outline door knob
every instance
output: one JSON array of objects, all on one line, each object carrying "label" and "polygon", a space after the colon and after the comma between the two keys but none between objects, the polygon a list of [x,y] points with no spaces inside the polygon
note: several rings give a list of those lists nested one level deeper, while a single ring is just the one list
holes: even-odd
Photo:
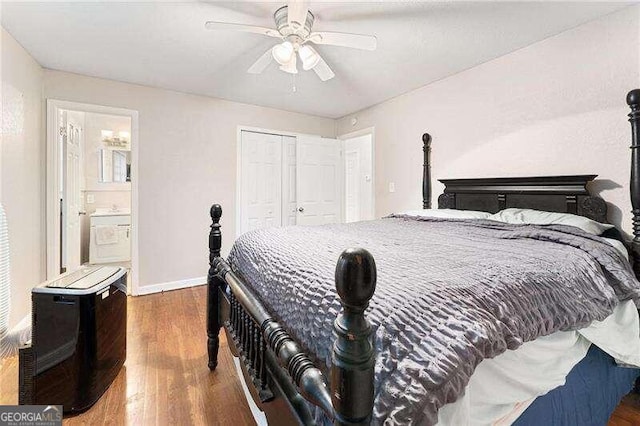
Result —
[{"label": "door knob", "polygon": [[300,212],[304,212],[304,207],[299,207],[298,210]]},{"label": "door knob", "polygon": [[80,211],[79,210],[78,215],[86,215],[86,212],[84,211]]}]

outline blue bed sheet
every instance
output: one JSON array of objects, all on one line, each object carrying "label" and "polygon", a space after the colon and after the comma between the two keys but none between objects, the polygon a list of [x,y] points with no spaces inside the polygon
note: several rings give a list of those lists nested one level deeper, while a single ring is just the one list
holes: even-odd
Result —
[{"label": "blue bed sheet", "polygon": [[628,368],[617,366],[613,358],[595,345],[591,345],[586,357],[575,366],[567,377],[566,384],[553,390],[546,394],[537,398],[512,425],[517,426],[602,426],[607,424],[608,420],[623,396],[630,392],[636,379],[640,374],[640,369]]}]

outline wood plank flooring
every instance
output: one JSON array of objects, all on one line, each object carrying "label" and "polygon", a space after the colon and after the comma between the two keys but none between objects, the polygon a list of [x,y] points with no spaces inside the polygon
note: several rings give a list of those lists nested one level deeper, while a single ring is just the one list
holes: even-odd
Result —
[{"label": "wood plank flooring", "polygon": [[[205,328],[206,308],[206,287],[191,288],[128,299],[128,335],[127,360],[123,369],[103,397],[87,412],[65,419],[64,425],[231,425],[238,426],[255,424],[246,401],[223,333],[218,368],[212,374],[207,367]],[[0,405],[17,404],[17,357],[6,360],[0,370]],[[608,426],[640,426],[640,397],[626,397],[612,417]]]}]

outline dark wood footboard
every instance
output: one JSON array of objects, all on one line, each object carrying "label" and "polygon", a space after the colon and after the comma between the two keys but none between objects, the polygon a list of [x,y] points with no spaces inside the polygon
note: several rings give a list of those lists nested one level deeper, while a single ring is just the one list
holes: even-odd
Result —
[{"label": "dark wood footboard", "polygon": [[[369,424],[372,412],[374,392],[374,351],[370,340],[371,328],[364,312],[376,288],[376,268],[374,259],[366,250],[358,248],[347,249],[338,258],[335,276],[336,288],[343,307],[334,324],[336,339],[333,346],[330,390],[321,371],[281,324],[271,315],[251,289],[220,255],[221,243],[220,220],[222,213],[221,205],[211,206],[210,214],[212,221],[209,242],[209,254],[207,328],[209,367],[213,371],[217,365],[220,328],[224,327],[233,353],[240,358],[245,378],[255,402],[268,415],[273,412],[273,423],[283,424],[283,414],[298,423],[311,424],[314,420],[306,401],[320,408],[337,425]],[[292,413],[280,413],[285,406]],[[271,410],[276,405],[279,410]]]}]

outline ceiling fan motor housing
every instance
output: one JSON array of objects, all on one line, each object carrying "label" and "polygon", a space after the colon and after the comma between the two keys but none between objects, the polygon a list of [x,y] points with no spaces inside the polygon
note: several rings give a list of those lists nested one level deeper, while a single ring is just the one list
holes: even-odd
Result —
[{"label": "ceiling fan motor housing", "polygon": [[285,5],[275,11],[274,16],[274,20],[278,31],[283,37],[296,36],[303,40],[309,36],[315,19],[313,14],[309,11],[307,11],[306,21],[302,27],[295,28],[288,23],[288,6]]}]

